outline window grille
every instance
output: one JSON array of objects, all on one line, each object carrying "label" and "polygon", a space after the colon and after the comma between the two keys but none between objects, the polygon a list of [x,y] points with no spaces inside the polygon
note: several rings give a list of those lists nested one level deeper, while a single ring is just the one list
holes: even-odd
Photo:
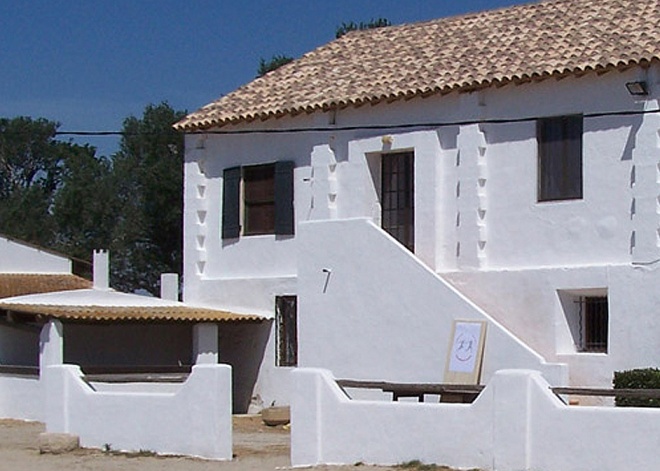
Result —
[{"label": "window grille", "polygon": [[581,297],[579,300],[579,326],[580,350],[584,352],[597,352],[606,353],[608,349],[608,297]]}]

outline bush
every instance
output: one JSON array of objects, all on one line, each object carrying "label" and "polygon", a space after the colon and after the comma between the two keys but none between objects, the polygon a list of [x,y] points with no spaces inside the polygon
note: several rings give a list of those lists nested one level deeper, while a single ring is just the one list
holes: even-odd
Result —
[{"label": "bush", "polygon": [[[647,368],[643,369],[637,369],[626,371],[614,372],[613,385],[614,389],[660,389],[660,369],[654,368]],[[615,402],[616,406],[625,407],[660,407],[660,398],[632,397],[627,397],[615,396]]]}]

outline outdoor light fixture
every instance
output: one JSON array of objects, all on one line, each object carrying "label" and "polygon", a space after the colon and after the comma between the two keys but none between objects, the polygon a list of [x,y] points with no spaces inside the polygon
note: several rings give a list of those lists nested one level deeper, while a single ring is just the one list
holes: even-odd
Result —
[{"label": "outdoor light fixture", "polygon": [[635,81],[633,82],[627,82],[625,85],[629,93],[634,96],[644,96],[648,95],[648,89],[646,81]]}]

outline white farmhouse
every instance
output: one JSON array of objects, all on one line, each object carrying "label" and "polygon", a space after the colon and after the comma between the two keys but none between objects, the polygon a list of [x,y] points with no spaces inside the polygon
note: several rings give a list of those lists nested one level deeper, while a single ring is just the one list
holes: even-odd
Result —
[{"label": "white farmhouse", "polygon": [[186,133],[185,184],[185,302],[270,317],[270,324],[229,324],[220,328],[220,360],[234,366],[235,402],[289,403],[289,369],[296,366],[328,368],[339,378],[421,382],[442,382],[453,320],[474,319],[488,321],[482,383],[503,367],[539,369],[550,383],[608,387],[614,370],[660,365],[660,111],[660,10],[657,0],[557,0],[407,25],[352,32],[246,85],[184,118],[176,127]]}]

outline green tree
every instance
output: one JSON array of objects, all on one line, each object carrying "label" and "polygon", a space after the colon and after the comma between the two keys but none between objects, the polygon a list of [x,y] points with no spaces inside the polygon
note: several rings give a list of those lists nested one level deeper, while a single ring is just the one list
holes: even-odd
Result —
[{"label": "green tree", "polygon": [[58,123],[42,119],[34,120],[28,117],[0,118],[0,232],[15,237],[40,245],[48,245],[54,240],[55,226],[51,212],[52,201],[55,193],[61,185],[61,171],[65,157],[70,150],[76,148],[76,145],[55,140]]},{"label": "green tree", "polygon": [[368,22],[364,22],[356,23],[352,21],[348,22],[343,22],[336,30],[335,37],[339,38],[344,35],[351,31],[362,30],[391,26],[391,22],[387,19],[381,17],[376,19],[372,19]]},{"label": "green tree", "polygon": [[270,60],[266,60],[263,58],[260,59],[259,67],[257,73],[257,77],[261,77],[270,72],[284,65],[293,61],[293,58],[285,55],[273,55]]},{"label": "green tree", "polygon": [[106,157],[96,158],[94,149],[88,146],[72,148],[64,160],[61,175],[61,186],[54,198],[52,212],[56,225],[56,248],[72,256],[87,260],[94,249],[110,248],[112,241],[112,235],[119,207],[112,173],[111,163]]},{"label": "green tree", "polygon": [[157,295],[160,273],[165,272],[181,273],[182,263],[183,166],[183,136],[172,128],[173,124],[185,116],[185,111],[176,111],[166,103],[146,106],[141,119],[131,116],[124,121],[120,150],[113,158],[113,170],[114,190],[117,201],[118,211],[112,236],[111,255],[113,285],[122,290],[131,291],[143,289]]}]

